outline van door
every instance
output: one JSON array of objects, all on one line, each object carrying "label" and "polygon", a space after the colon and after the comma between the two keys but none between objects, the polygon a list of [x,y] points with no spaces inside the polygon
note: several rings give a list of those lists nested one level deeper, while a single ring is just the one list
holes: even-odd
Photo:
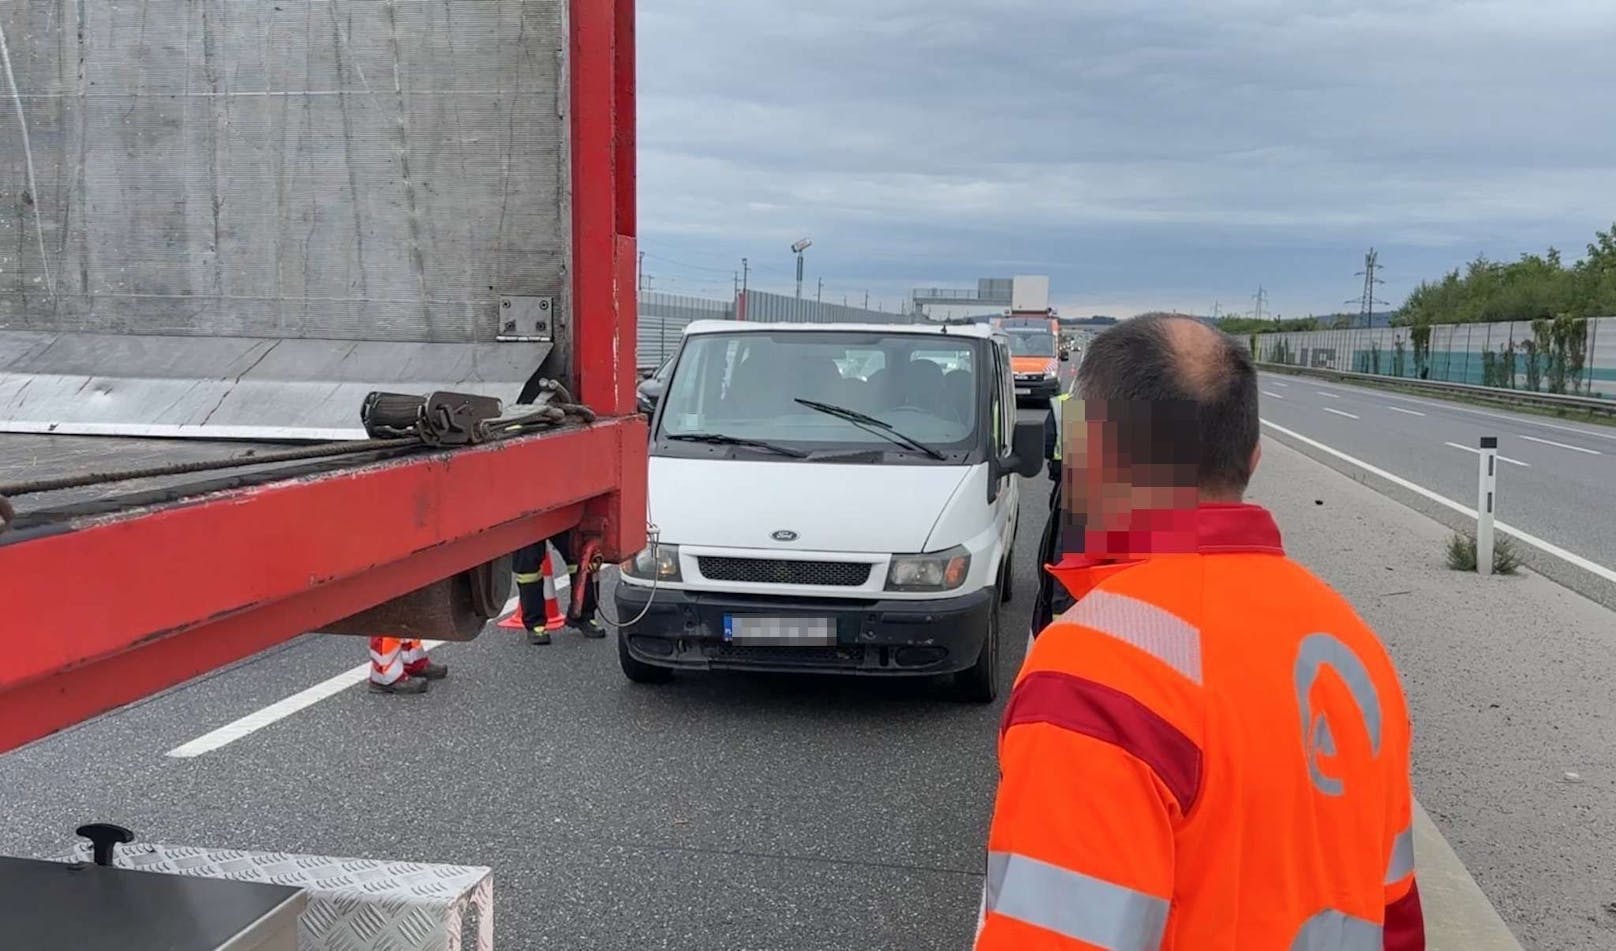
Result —
[{"label": "van door", "polygon": [[[1000,459],[1010,452],[1016,420],[1017,407],[1010,350],[1006,338],[994,338],[994,371],[997,384],[991,409],[995,431],[994,448]],[[1019,479],[1014,473],[1006,472],[1001,475],[993,503],[993,517],[1001,540],[1002,550],[1006,558],[1014,542],[1019,511]]]}]

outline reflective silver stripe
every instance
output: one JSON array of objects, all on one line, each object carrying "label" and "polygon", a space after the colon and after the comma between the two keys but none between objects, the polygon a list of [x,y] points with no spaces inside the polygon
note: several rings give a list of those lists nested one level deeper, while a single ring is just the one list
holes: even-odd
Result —
[{"label": "reflective silver stripe", "polygon": [[1303,925],[1289,951],[1382,951],[1383,943],[1382,927],[1378,924],[1350,916],[1334,910],[1326,910],[1316,915]]},{"label": "reflective silver stripe", "polygon": [[1061,393],[1054,400],[1052,406],[1055,428],[1056,439],[1052,458],[1058,461],[1062,459],[1063,445],[1063,420],[1064,404],[1069,397],[1069,393]]},{"label": "reflective silver stripe", "polygon": [[1097,589],[1085,596],[1063,615],[1063,620],[1087,627],[1129,644],[1152,655],[1198,685],[1202,682],[1201,636],[1198,628],[1168,611],[1142,600]]},{"label": "reflective silver stripe", "polygon": [[1391,885],[1400,881],[1415,871],[1415,859],[1413,845],[1413,830],[1409,828],[1398,834],[1394,841],[1385,877],[1384,884]]},{"label": "reflective silver stripe", "polygon": [[988,860],[985,907],[988,913],[1006,916],[1109,951],[1158,951],[1170,905],[1166,900],[1018,854],[991,851]]},{"label": "reflective silver stripe", "polygon": [[542,572],[537,573],[515,573],[515,581],[519,584],[531,584],[540,582],[543,578]]}]

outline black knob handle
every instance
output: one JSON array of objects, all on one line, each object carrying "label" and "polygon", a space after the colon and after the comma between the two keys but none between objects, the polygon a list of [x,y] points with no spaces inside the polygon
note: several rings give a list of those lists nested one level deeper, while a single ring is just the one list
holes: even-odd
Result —
[{"label": "black knob handle", "polygon": [[114,846],[118,844],[126,844],[133,841],[135,837],[131,830],[114,824],[104,823],[93,823],[78,827],[75,834],[89,839],[92,845],[94,861],[97,866],[111,866],[113,860]]}]

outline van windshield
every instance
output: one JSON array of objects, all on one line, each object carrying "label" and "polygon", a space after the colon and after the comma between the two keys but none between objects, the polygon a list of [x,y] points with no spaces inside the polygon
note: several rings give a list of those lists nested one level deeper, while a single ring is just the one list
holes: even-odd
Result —
[{"label": "van windshield", "polygon": [[[815,455],[878,450],[916,462],[931,462],[977,448],[981,390],[978,380],[983,341],[975,338],[862,331],[747,332],[693,335],[686,340],[659,417],[659,450],[693,451],[690,436],[723,437],[764,441]],[[852,411],[854,418],[824,411],[826,406]]]},{"label": "van windshield", "polygon": [[1013,356],[1036,357],[1052,357],[1056,355],[1056,344],[1054,336],[1046,332],[1020,331],[1009,331],[1007,335]]}]

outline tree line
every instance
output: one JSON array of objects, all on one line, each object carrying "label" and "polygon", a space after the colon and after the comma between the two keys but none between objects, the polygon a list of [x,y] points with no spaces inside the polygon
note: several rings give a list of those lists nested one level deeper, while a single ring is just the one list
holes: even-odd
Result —
[{"label": "tree line", "polygon": [[[1513,262],[1494,262],[1482,256],[1434,281],[1421,281],[1392,318],[1393,325],[1411,327],[1445,324],[1512,321],[1562,323],[1600,316],[1616,316],[1616,223],[1608,231],[1598,231],[1584,258],[1567,265],[1558,249],[1550,247],[1545,254],[1526,253]],[[1221,319],[1217,326],[1231,334],[1340,329],[1353,326],[1351,314],[1274,321],[1235,317]]]},{"label": "tree line", "polygon": [[[1390,353],[1383,353],[1378,340],[1353,356],[1355,371],[1426,378],[1430,372],[1432,328],[1437,325],[1524,321],[1530,328],[1527,336],[1484,348],[1481,354],[1482,385],[1557,393],[1576,392],[1593,383],[1582,378],[1588,355],[1588,318],[1616,315],[1616,226],[1598,233],[1582,259],[1566,265],[1559,251],[1551,247],[1546,254],[1524,254],[1515,262],[1492,262],[1483,256],[1435,281],[1422,281],[1392,318],[1391,325],[1407,328],[1407,348],[1399,333]],[[1225,332],[1247,336],[1255,353],[1259,333],[1351,328],[1351,314],[1277,322],[1235,317],[1218,323]],[[1278,362],[1294,362],[1289,346],[1280,340],[1268,358]]]}]

